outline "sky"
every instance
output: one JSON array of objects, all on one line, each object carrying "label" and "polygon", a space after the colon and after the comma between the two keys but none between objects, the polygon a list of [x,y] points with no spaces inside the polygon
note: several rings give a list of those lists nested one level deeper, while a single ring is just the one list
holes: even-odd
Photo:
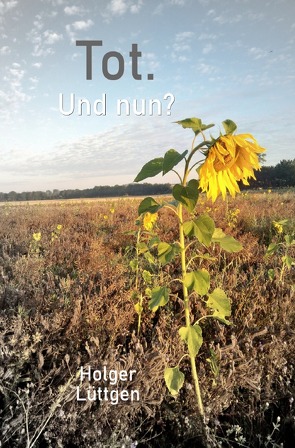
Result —
[{"label": "sky", "polygon": [[[237,133],[251,133],[266,150],[266,165],[274,165],[283,159],[294,159],[295,118],[295,0],[289,0],[4,0],[0,1],[0,192],[91,188],[97,185],[127,184],[132,182],[144,163],[155,157],[160,157],[171,148],[181,152],[190,148],[193,135],[192,130],[184,129],[174,122],[190,117],[199,117],[205,123],[216,123],[210,131],[215,138],[222,130],[222,121],[229,118],[238,124]],[[173,182],[177,180],[169,174],[147,180],[153,182]]]}]

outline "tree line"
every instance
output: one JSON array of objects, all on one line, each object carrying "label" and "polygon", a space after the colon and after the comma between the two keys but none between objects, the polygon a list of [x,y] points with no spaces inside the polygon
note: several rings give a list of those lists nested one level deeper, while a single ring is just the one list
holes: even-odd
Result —
[{"label": "tree line", "polygon": [[[284,160],[280,161],[277,165],[273,166],[262,166],[261,170],[255,172],[256,180],[252,179],[250,181],[250,186],[247,188],[280,188],[295,187],[295,159],[292,160]],[[245,188],[243,185],[241,188]]]},{"label": "tree line", "polygon": [[96,187],[81,190],[79,189],[71,189],[63,190],[53,189],[55,190],[25,192],[19,193],[12,191],[8,193],[0,193],[0,202],[9,201],[28,201],[37,200],[60,199],[98,198],[134,196],[141,196],[163,194],[167,194],[171,193],[172,186],[168,183],[164,184],[152,184],[144,183],[142,184],[133,184],[109,186],[94,186]]},{"label": "tree line", "polygon": [[[55,190],[25,192],[19,193],[12,191],[8,193],[0,193],[0,202],[11,201],[28,201],[37,200],[60,199],[98,198],[132,196],[145,196],[161,194],[170,194],[173,186],[169,183],[163,184],[133,183],[126,185],[104,186],[94,186],[96,187],[81,190],[79,189]],[[283,160],[274,166],[262,166],[261,170],[256,172],[256,180],[251,179],[249,186],[240,185],[241,189],[252,188],[250,189],[261,188],[267,189],[272,188],[280,188],[295,187],[295,159],[291,160]]]}]

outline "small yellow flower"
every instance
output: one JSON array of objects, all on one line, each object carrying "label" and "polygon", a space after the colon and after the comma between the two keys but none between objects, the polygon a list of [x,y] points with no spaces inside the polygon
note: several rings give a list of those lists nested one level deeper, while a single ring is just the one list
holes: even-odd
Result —
[{"label": "small yellow flower", "polygon": [[37,233],[33,233],[33,239],[38,242],[39,241],[41,240],[41,232],[35,232]]},{"label": "small yellow flower", "polygon": [[221,136],[209,150],[206,160],[201,167],[199,172],[200,180],[200,187],[214,203],[220,193],[225,200],[227,190],[233,198],[237,192],[241,192],[237,181],[242,181],[244,185],[249,185],[248,178],[255,178],[254,169],[260,169],[258,154],[264,152],[264,148],[260,147],[254,137],[250,134],[240,134],[235,136],[231,135],[227,135]]},{"label": "small yellow flower", "polygon": [[273,221],[272,223],[275,230],[280,234],[283,232],[283,225],[279,222]]},{"label": "small yellow flower", "polygon": [[150,231],[152,230],[157,220],[159,214],[155,213],[146,212],[143,219],[143,225],[145,229],[145,230]]},{"label": "small yellow flower", "polygon": [[59,232],[62,228],[62,225],[60,224],[58,224],[56,228]]}]

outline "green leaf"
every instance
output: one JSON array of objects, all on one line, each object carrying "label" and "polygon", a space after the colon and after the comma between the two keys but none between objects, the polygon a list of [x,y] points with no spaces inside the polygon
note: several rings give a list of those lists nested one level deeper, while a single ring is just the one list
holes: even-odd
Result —
[{"label": "green leaf", "polygon": [[186,236],[190,236],[194,235],[194,222],[195,221],[192,220],[184,222],[183,227],[184,233]]},{"label": "green leaf", "polygon": [[149,252],[151,251],[148,251],[144,253],[144,256],[146,260],[147,260],[150,265],[155,265],[156,263],[155,259],[151,253]]},{"label": "green leaf", "polygon": [[241,243],[231,236],[225,234],[220,228],[216,228],[213,234],[212,238],[212,242],[217,243],[219,243],[221,248],[230,253],[242,251],[243,247]]},{"label": "green leaf", "polygon": [[201,270],[193,271],[186,274],[184,280],[184,284],[189,291],[193,290],[197,292],[200,296],[206,295],[208,291],[210,286],[210,276],[208,271],[204,269]]},{"label": "green leaf", "polygon": [[287,247],[295,245],[295,240],[294,240],[292,235],[287,234],[287,235],[284,236],[284,237]]},{"label": "green leaf", "polygon": [[170,262],[174,257],[177,252],[176,247],[165,242],[160,242],[158,246],[158,258],[162,265],[164,265]]},{"label": "green leaf", "polygon": [[194,235],[199,241],[199,242],[204,244],[208,247],[210,244],[215,228],[214,220],[207,215],[204,214],[191,221],[184,222],[184,231],[185,235],[189,236]]},{"label": "green leaf", "polygon": [[145,283],[149,284],[152,283],[152,276],[150,272],[146,270],[143,270],[142,275],[142,277]]},{"label": "green leaf", "polygon": [[149,298],[153,297],[152,296],[152,291],[148,286],[145,290],[145,295]]},{"label": "green leaf", "polygon": [[288,269],[291,269],[292,265],[294,265],[295,263],[291,256],[287,255],[286,255],[282,257],[282,262],[286,265]]},{"label": "green leaf", "polygon": [[188,326],[190,327],[182,327],[179,329],[179,333],[182,340],[185,341],[188,346],[189,353],[195,356],[197,355],[203,342],[202,334],[202,330],[200,326],[197,324],[193,325]]},{"label": "green leaf", "polygon": [[265,255],[268,256],[273,255],[276,251],[278,247],[278,244],[274,243],[271,243],[268,247]]},{"label": "green leaf", "polygon": [[134,306],[134,308],[136,312],[136,313],[140,315],[142,313],[143,309],[143,306],[139,303],[141,302],[137,302]]},{"label": "green leaf", "polygon": [[137,248],[139,254],[140,254],[144,253],[148,251],[148,247],[146,243],[144,242],[140,242],[136,244],[136,248]]},{"label": "green leaf", "polygon": [[158,246],[158,245],[160,241],[159,237],[156,235],[154,236],[150,239],[148,244],[150,249],[151,248]]},{"label": "green leaf", "polygon": [[206,360],[209,364],[212,372],[215,378],[217,378],[219,374],[219,366],[217,356],[215,352],[210,347],[210,358],[206,358]]},{"label": "green leaf", "polygon": [[231,134],[237,129],[237,125],[231,120],[230,119],[226,119],[226,120],[222,122],[223,126],[225,130],[226,135]]},{"label": "green leaf", "polygon": [[197,202],[199,194],[199,184],[198,180],[194,179],[191,179],[186,186],[182,186],[181,184],[177,184],[173,187],[172,192],[174,198],[185,206],[189,212],[193,212]]},{"label": "green leaf", "polygon": [[134,259],[130,261],[129,265],[131,268],[133,272],[135,272],[137,268],[138,264],[137,260],[135,259]]},{"label": "green leaf", "polygon": [[231,326],[231,322],[226,319],[226,316],[230,316],[231,314],[231,306],[230,299],[228,298],[223,290],[219,288],[216,288],[212,293],[208,295],[208,299],[206,303],[208,307],[214,310],[213,316],[217,319],[224,323]]},{"label": "green leaf", "polygon": [[146,197],[140,204],[138,210],[138,215],[140,215],[147,212],[154,213],[155,213],[163,206],[157,202],[151,197]]},{"label": "green leaf", "polygon": [[162,287],[158,286],[158,287],[153,288],[151,292],[151,299],[149,302],[149,307],[152,311],[156,311],[157,310],[159,306],[165,306],[167,303],[169,299],[169,290],[168,288],[164,286]]},{"label": "green leaf", "polygon": [[151,160],[144,165],[139,173],[134,180],[134,182],[138,182],[150,177],[154,177],[155,176],[161,172],[163,168],[163,160],[165,160],[161,157],[162,158],[156,158],[152,160]]},{"label": "green leaf", "polygon": [[270,268],[272,269],[269,269],[267,273],[268,273],[268,276],[270,280],[274,280],[275,276],[275,272],[274,269]]},{"label": "green leaf", "polygon": [[182,120],[176,122],[176,123],[181,125],[184,128],[190,128],[194,131],[196,135],[200,132],[210,128],[214,126],[214,124],[211,124],[207,125],[203,124],[201,119],[193,117],[194,118],[189,118]]},{"label": "green leaf", "polygon": [[168,389],[172,396],[176,396],[183,385],[184,383],[184,374],[180,371],[178,367],[173,367],[175,368],[165,368],[164,375],[165,382]]},{"label": "green leaf", "polygon": [[184,159],[184,158],[188,152],[188,150],[185,151],[181,154],[176,151],[177,150],[171,149],[165,153],[163,164],[163,175],[164,175],[174,168],[180,161]]}]

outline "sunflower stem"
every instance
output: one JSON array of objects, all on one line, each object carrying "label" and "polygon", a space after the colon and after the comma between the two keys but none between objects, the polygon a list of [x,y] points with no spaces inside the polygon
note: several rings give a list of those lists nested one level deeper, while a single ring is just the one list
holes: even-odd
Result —
[{"label": "sunflower stem", "polygon": [[[179,233],[180,241],[179,239],[181,258],[182,280],[183,295],[185,315],[186,327],[189,328],[190,326],[190,314],[189,297],[188,290],[184,282],[186,274],[186,253],[184,233],[183,222],[183,208],[181,202],[178,206],[179,229]],[[201,394],[198,377],[196,366],[196,362],[194,354],[193,354],[188,346],[192,377],[194,382],[195,392],[197,397],[197,401],[199,410],[201,416],[204,416],[204,411]],[[184,179],[187,177],[185,172]]]}]

